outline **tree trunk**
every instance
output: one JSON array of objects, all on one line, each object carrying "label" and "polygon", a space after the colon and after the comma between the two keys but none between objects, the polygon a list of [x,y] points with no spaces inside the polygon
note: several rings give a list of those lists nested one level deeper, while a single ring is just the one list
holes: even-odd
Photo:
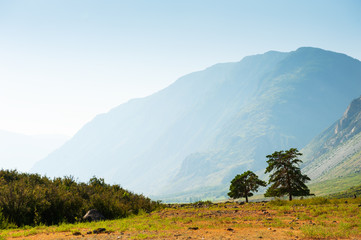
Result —
[{"label": "tree trunk", "polygon": [[246,197],[246,201],[248,204],[248,196],[246,194],[245,199]]},{"label": "tree trunk", "polygon": [[292,196],[293,195],[289,194],[289,201],[292,201]]}]

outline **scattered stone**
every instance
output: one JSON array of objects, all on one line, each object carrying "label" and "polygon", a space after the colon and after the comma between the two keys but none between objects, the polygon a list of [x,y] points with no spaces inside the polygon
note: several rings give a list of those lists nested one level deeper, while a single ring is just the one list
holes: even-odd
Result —
[{"label": "scattered stone", "polygon": [[104,232],[107,230],[104,228],[100,228],[93,230],[94,235],[95,234],[99,234]]},{"label": "scattered stone", "polygon": [[192,230],[198,230],[200,228],[198,227],[190,227],[187,229]]},{"label": "scattered stone", "polygon": [[82,234],[78,231],[74,232],[73,233],[74,236],[78,236]]},{"label": "scattered stone", "polygon": [[292,230],[294,230],[294,228],[292,227],[289,228]]},{"label": "scattered stone", "polygon": [[105,218],[100,212],[95,209],[92,209],[90,210],[85,214],[83,218],[86,221],[90,221],[88,222],[95,221],[105,220]]},{"label": "scattered stone", "polygon": [[227,228],[227,231],[232,231],[233,233],[234,229],[230,228]]},{"label": "scattered stone", "polygon": [[89,231],[85,234],[92,234],[92,231]]}]

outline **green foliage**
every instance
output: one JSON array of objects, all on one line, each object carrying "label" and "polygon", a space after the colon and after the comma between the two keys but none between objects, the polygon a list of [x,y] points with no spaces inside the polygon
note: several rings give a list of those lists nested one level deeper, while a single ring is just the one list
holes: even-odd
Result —
[{"label": "green foliage", "polygon": [[240,175],[236,175],[234,179],[231,182],[230,188],[230,192],[227,195],[234,199],[243,197],[246,198],[246,202],[248,202],[248,197],[254,196],[252,192],[258,191],[259,186],[265,186],[268,184],[267,183],[259,179],[257,175],[251,171],[247,171]]},{"label": "green foliage", "polygon": [[212,201],[208,200],[204,201],[200,200],[201,201],[198,201],[192,204],[192,205],[197,206],[203,206],[212,205],[213,204]]},{"label": "green foliage", "polygon": [[63,223],[73,223],[81,219],[88,210],[92,209],[96,209],[102,213],[107,219],[122,218],[143,211],[150,212],[157,208],[159,204],[150,200],[142,195],[138,195],[125,190],[118,185],[109,185],[104,182],[104,179],[93,177],[88,184],[84,183],[77,183],[73,177],[56,178],[52,179],[35,174],[19,173],[15,170],[0,170],[0,228],[8,228],[10,222],[18,226],[31,225],[39,225],[43,224],[48,225]]},{"label": "green foliage", "polygon": [[291,148],[291,149],[284,151],[275,152],[271,155],[267,155],[268,161],[267,159],[268,166],[266,169],[265,173],[271,173],[269,181],[272,185],[268,188],[265,194],[266,197],[278,197],[288,195],[290,200],[292,200],[292,196],[305,196],[312,195],[309,190],[305,183],[311,179],[307,176],[302,174],[298,164],[303,162],[297,157],[303,155],[295,148]]}]

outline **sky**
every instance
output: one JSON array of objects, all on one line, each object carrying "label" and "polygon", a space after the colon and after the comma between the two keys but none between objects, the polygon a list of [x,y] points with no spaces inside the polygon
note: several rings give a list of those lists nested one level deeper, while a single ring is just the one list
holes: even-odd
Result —
[{"label": "sky", "polygon": [[0,0],[0,130],[28,134],[59,134],[72,136],[85,124],[91,120],[98,114],[103,113],[133,98],[144,97],[165,88],[182,76],[191,72],[198,71],[220,62],[236,62],[248,55],[258,54],[273,50],[285,52],[293,51],[302,46],[311,46],[344,53],[361,61],[361,0],[305,0],[301,1],[289,0],[248,0],[221,0],[217,1],[193,0],[151,0],[109,0],[105,1],[81,0]]}]

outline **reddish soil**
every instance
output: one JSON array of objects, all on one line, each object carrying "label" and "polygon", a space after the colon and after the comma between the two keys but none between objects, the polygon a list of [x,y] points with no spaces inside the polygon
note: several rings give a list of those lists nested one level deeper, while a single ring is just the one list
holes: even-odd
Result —
[{"label": "reddish soil", "polygon": [[[303,237],[299,226],[309,223],[302,222],[297,220],[294,214],[290,213],[284,213],[280,214],[267,208],[263,204],[248,205],[247,207],[236,204],[229,204],[220,206],[192,208],[168,208],[148,215],[151,222],[151,217],[155,215],[159,218],[155,223],[158,230],[146,230],[137,231],[131,228],[123,232],[115,232],[95,234],[87,234],[90,229],[81,229],[78,236],[74,235],[70,232],[42,233],[25,237],[9,238],[7,239],[41,239],[45,240],[56,239],[225,239],[278,239],[300,239]],[[163,224],[169,224],[163,228],[166,229],[162,230]]]}]

